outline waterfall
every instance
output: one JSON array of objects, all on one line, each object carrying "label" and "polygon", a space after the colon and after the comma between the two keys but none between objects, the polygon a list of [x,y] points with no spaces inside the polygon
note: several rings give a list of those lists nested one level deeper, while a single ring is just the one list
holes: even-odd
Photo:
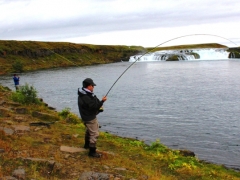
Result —
[{"label": "waterfall", "polygon": [[[131,56],[129,60],[129,62],[135,62],[137,59],[137,62],[146,61],[164,61],[168,60],[171,56],[177,56],[178,60],[214,60],[229,59],[229,52],[227,52],[225,48],[205,48],[203,49],[192,49],[172,50],[166,50],[158,51],[144,55],[145,56],[139,55]],[[195,58],[197,57],[195,55],[199,56],[199,58]]]}]

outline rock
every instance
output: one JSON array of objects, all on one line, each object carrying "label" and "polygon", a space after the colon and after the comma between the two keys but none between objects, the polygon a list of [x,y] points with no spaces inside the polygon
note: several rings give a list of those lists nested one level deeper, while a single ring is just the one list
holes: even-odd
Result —
[{"label": "rock", "polygon": [[54,123],[55,122],[32,122],[28,124],[31,126],[44,126],[50,128],[50,125]]},{"label": "rock", "polygon": [[30,131],[30,127],[29,126],[19,125],[14,125],[12,126],[17,134],[18,133],[21,132],[19,133],[23,132]]},{"label": "rock", "polygon": [[51,138],[43,138],[43,141],[46,143],[50,143],[51,142]]},{"label": "rock", "polygon": [[51,171],[53,171],[53,169],[54,169],[58,170],[62,168],[64,166],[62,164],[55,162],[57,161],[44,159],[38,158],[24,158],[25,161],[39,162],[43,162],[48,164],[49,167],[51,167]]},{"label": "rock", "polygon": [[71,176],[77,176],[81,173],[77,172],[74,172],[69,175]]},{"label": "rock", "polygon": [[9,106],[18,107],[22,105],[20,103],[12,102],[7,102],[7,105]]},{"label": "rock", "polygon": [[70,147],[66,146],[65,146],[61,146],[60,149],[60,151],[68,152],[70,153],[83,152],[87,150],[83,148]]},{"label": "rock", "polygon": [[109,167],[105,165],[104,164],[103,168],[108,169],[109,169]]},{"label": "rock", "polygon": [[27,112],[27,108],[17,108],[15,109],[16,113],[21,114],[26,114]]},{"label": "rock", "polygon": [[9,120],[6,120],[5,123],[9,125],[13,125],[14,124],[13,121]]},{"label": "rock", "polygon": [[61,137],[64,139],[71,139],[73,137],[69,134],[61,134]]},{"label": "rock", "polygon": [[38,111],[34,111],[32,114],[33,117],[36,117],[43,120],[52,121],[56,121],[60,119],[58,117],[51,114],[39,112]]},{"label": "rock", "polygon": [[188,156],[195,157],[195,153],[191,151],[187,150],[179,150],[181,155],[182,155],[186,157]]},{"label": "rock", "polygon": [[22,122],[26,122],[27,121],[24,116],[15,116],[13,119],[13,120],[18,122],[18,123]]},{"label": "rock", "polygon": [[34,131],[38,131],[42,129],[41,127],[38,127],[34,129]]},{"label": "rock", "polygon": [[42,102],[43,102],[43,98],[39,98],[39,101]]},{"label": "rock", "polygon": [[14,130],[13,130],[9,128],[4,127],[0,127],[0,131],[2,131],[7,135],[13,135],[14,134]]},{"label": "rock", "polygon": [[54,164],[55,162],[50,160],[38,158],[24,158],[24,160],[26,160],[34,162],[49,162],[50,164]]},{"label": "rock", "polygon": [[148,176],[147,175],[143,175],[142,174],[141,179],[146,180],[148,179]]},{"label": "rock", "polygon": [[14,170],[12,176],[13,174],[13,177],[17,178],[19,180],[25,180],[25,170],[21,168]]},{"label": "rock", "polygon": [[9,176],[5,176],[5,177],[0,178],[0,180],[19,180],[14,177]]},{"label": "rock", "polygon": [[0,153],[4,153],[6,151],[4,149],[0,149]]},{"label": "rock", "polygon": [[126,171],[126,168],[113,168],[116,170],[122,171]]},{"label": "rock", "polygon": [[110,179],[110,175],[105,173],[89,172],[86,172],[82,173],[79,179],[80,180],[91,180],[89,179],[94,180],[108,180]]},{"label": "rock", "polygon": [[52,110],[56,110],[56,108],[49,106],[48,105],[48,109]]},{"label": "rock", "polygon": [[11,112],[11,109],[9,109],[4,107],[0,107],[0,116],[7,117],[9,117]]},{"label": "rock", "polygon": [[80,135],[78,134],[74,134],[73,137],[76,138]]},{"label": "rock", "polygon": [[0,100],[0,106],[4,106],[2,105],[6,104],[6,101]]},{"label": "rock", "polygon": [[70,156],[70,154],[66,154],[64,157],[64,159],[68,159]]}]

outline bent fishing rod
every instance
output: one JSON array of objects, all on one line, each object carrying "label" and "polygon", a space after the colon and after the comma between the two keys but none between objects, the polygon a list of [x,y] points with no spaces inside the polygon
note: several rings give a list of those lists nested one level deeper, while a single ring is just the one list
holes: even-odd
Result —
[{"label": "bent fishing rod", "polygon": [[109,93],[118,81],[127,71],[128,70],[139,60],[140,60],[140,58],[154,50],[158,47],[168,42],[178,39],[185,37],[192,36],[197,36],[201,35],[208,36],[213,36],[221,38],[226,40],[232,43],[237,46],[238,46],[237,44],[230,40],[221,36],[216,35],[212,34],[187,34],[189,35],[185,35],[173,38],[164,42],[159,44],[146,52],[137,58],[136,59],[136,60],[129,65],[116,80],[112,85],[108,91],[105,96],[108,96]]}]

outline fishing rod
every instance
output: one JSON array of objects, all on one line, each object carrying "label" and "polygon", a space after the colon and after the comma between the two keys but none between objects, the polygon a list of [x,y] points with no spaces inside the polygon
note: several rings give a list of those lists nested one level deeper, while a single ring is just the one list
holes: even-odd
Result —
[{"label": "fishing rod", "polygon": [[221,36],[216,35],[212,34],[187,34],[189,35],[185,35],[173,38],[164,42],[159,44],[146,52],[140,56],[126,68],[123,72],[116,80],[112,85],[108,91],[105,96],[107,96],[114,86],[118,81],[126,72],[128,70],[139,60],[140,60],[140,58],[152,51],[158,47],[168,42],[181,38],[189,36],[200,36],[198,35],[213,36],[218,37],[226,40],[236,45],[237,46],[238,46],[237,44],[230,40]]}]

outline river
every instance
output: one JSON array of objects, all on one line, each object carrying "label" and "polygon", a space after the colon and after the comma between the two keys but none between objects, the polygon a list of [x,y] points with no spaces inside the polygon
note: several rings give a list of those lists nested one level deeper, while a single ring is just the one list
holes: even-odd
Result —
[{"label": "river", "polygon": [[[99,115],[99,120],[102,127],[100,131],[106,131],[120,136],[136,138],[150,144],[158,139],[167,146],[174,149],[187,149],[195,152],[196,156],[200,159],[219,164],[223,164],[229,167],[240,169],[240,70],[240,60],[207,60],[205,61],[184,61],[170,62],[166,61],[152,62],[139,62],[134,64],[119,80],[112,89],[108,95],[108,99],[104,105],[104,112]],[[131,63],[129,62],[116,63],[83,67],[67,68],[63,68],[24,73],[20,74],[20,81],[21,85],[27,83],[34,86],[46,103],[60,111],[67,107],[71,108],[71,111],[78,114],[77,101],[77,89],[82,86],[82,80],[90,76],[97,85],[94,90],[95,94],[100,98],[105,95],[114,82],[120,75]],[[14,90],[13,82],[11,76],[0,76],[0,83]]]}]

